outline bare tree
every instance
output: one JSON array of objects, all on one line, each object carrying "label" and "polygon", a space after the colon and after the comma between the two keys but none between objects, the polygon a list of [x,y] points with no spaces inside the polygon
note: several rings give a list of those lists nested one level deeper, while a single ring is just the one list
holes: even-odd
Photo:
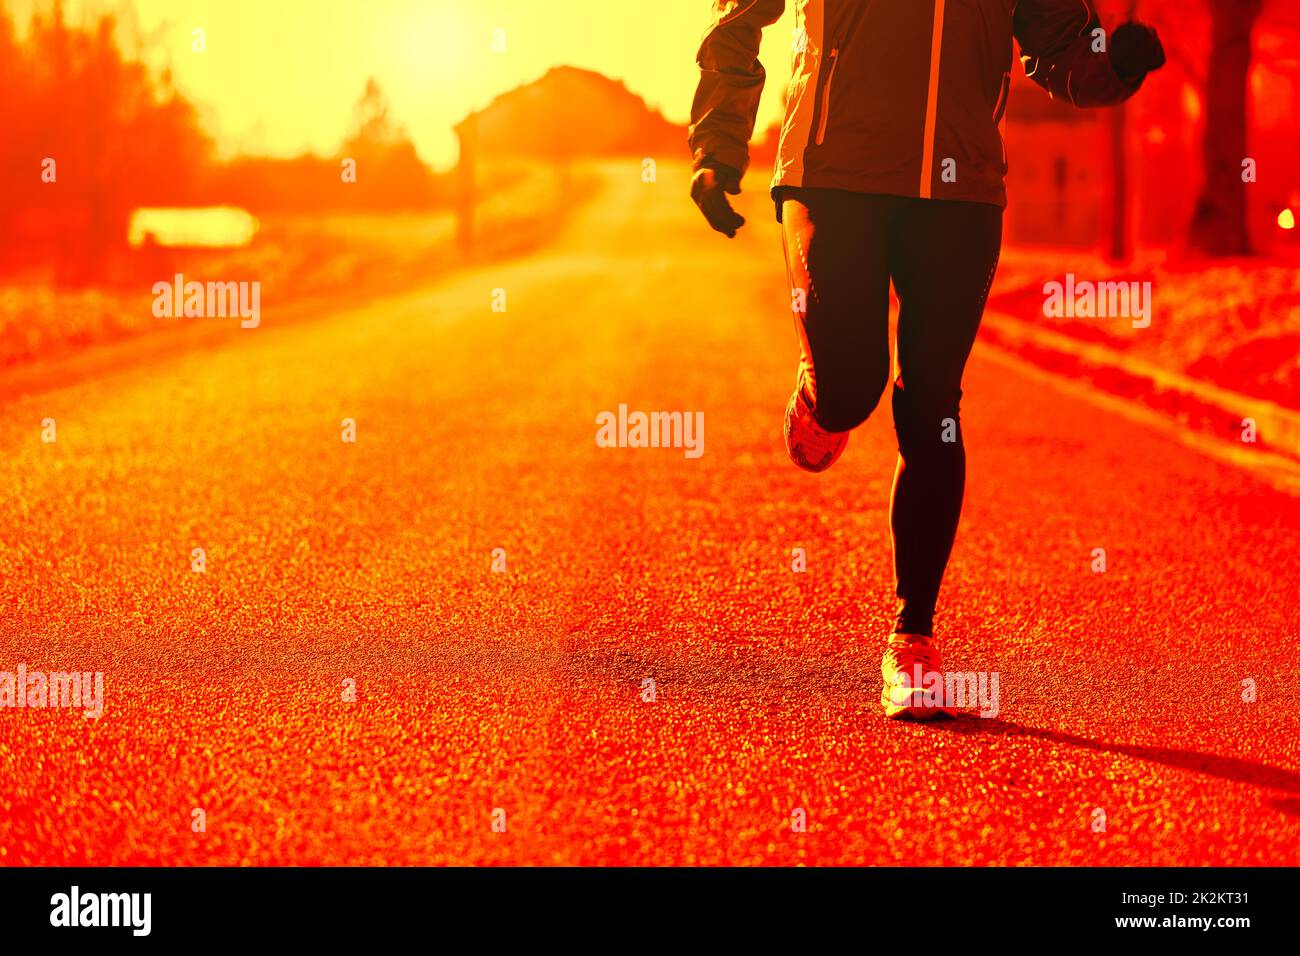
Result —
[{"label": "bare tree", "polygon": [[[1110,110],[1109,125],[1112,174],[1111,183],[1112,203],[1108,257],[1115,261],[1126,261],[1130,255],[1130,228],[1131,212],[1129,196],[1129,168],[1127,147],[1129,119],[1126,104],[1119,104]],[[1138,12],[1138,0],[1127,0],[1123,6],[1124,20],[1136,19]]]},{"label": "bare tree", "polygon": [[1249,155],[1247,147],[1248,104],[1248,77],[1252,56],[1252,37],[1264,0],[1207,0],[1211,16],[1211,41],[1204,87],[1206,108],[1202,144],[1204,183],[1198,198],[1189,231],[1189,246],[1215,256],[1245,255],[1251,251],[1247,219],[1246,184],[1243,178],[1243,162]]}]

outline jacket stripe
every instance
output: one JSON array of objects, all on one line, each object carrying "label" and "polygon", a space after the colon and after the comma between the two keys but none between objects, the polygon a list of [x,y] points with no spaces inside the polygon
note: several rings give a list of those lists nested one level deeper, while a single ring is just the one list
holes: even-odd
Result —
[{"label": "jacket stripe", "polygon": [[838,63],[838,49],[833,48],[830,52],[830,58],[831,64],[825,85],[822,92],[821,115],[815,140],[815,145],[821,145],[824,141],[829,115],[831,93],[835,70]]},{"label": "jacket stripe", "polygon": [[934,0],[934,18],[933,22],[929,78],[923,144],[923,151],[919,187],[919,197],[929,199],[932,195],[932,177],[934,145],[938,98],[945,0]]}]

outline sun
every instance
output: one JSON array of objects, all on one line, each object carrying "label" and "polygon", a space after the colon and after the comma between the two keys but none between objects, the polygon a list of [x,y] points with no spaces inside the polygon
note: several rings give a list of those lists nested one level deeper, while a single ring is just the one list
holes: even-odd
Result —
[{"label": "sun", "polygon": [[479,20],[471,5],[448,0],[406,0],[380,6],[382,20],[375,32],[375,48],[369,51],[373,70],[392,105],[395,116],[408,131],[421,157],[442,169],[455,161],[456,147],[451,127],[492,92],[487,67],[490,57],[491,29]]},{"label": "sun", "polygon": [[488,40],[469,19],[467,11],[452,4],[413,1],[389,13],[390,22],[382,33],[388,42],[387,65],[406,82],[424,87],[431,94],[446,90],[450,86],[461,87],[474,82],[474,48],[487,45]]}]

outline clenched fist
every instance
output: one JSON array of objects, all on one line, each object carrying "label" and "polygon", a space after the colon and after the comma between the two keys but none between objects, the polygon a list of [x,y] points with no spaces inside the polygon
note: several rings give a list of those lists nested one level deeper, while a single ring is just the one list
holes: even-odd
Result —
[{"label": "clenched fist", "polygon": [[717,165],[698,169],[691,181],[690,196],[700,209],[712,228],[732,238],[745,221],[731,206],[725,194],[740,194],[740,171],[728,166]]},{"label": "clenched fist", "polygon": [[1112,68],[1119,78],[1126,81],[1136,80],[1165,64],[1165,54],[1157,33],[1154,28],[1137,21],[1129,21],[1115,28],[1110,38],[1109,55]]}]

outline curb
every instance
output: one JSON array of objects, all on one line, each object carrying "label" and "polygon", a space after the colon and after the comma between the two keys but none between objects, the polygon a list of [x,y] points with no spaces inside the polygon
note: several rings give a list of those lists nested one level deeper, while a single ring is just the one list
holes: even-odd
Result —
[{"label": "curb", "polygon": [[[1097,344],[1081,342],[1059,332],[1043,329],[1004,313],[987,312],[979,338],[1046,370],[1090,383],[1111,394],[1149,407],[1196,431],[1206,433],[1243,449],[1265,450],[1300,463],[1300,414],[1270,401],[1243,395],[1128,356]],[[1243,419],[1252,419],[1256,427],[1256,442],[1242,442]]]}]

